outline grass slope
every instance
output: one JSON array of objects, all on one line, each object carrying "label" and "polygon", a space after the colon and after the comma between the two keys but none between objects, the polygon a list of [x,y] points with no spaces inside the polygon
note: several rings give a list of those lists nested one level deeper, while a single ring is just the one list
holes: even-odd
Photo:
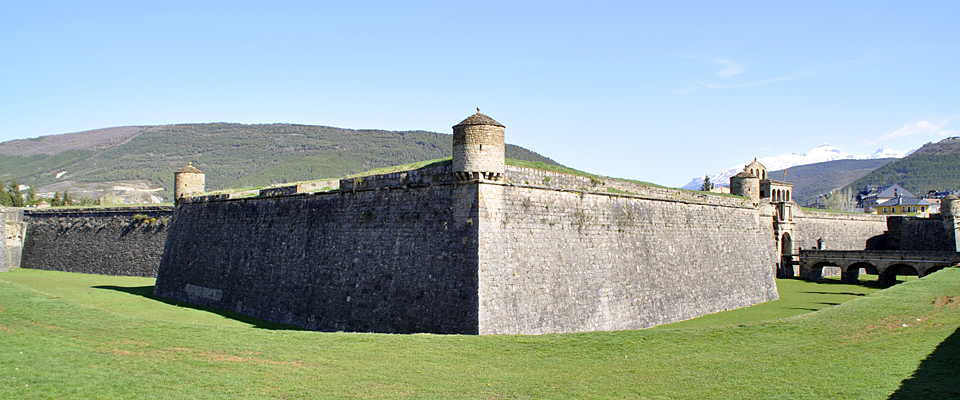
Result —
[{"label": "grass slope", "polygon": [[[18,270],[0,275],[0,392],[3,398],[503,398],[946,398],[960,396],[955,377],[960,345],[960,269],[952,268],[869,295],[859,286],[792,281],[780,288],[784,303],[791,303],[784,291],[795,292],[809,303],[799,308],[828,308],[799,316],[706,327],[668,326],[650,330],[531,336],[398,335],[308,332],[236,319],[229,313],[217,313],[156,301],[148,296],[152,279],[82,275],[42,271]],[[820,295],[831,297],[822,304],[808,307],[810,300]],[[857,298],[835,307],[836,295]]]}]

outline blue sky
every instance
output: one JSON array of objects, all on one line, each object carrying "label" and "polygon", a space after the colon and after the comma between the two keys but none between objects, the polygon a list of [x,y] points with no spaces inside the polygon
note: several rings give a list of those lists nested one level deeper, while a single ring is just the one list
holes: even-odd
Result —
[{"label": "blue sky", "polygon": [[883,146],[905,150],[960,133],[960,23],[960,2],[603,2],[307,2],[177,1],[161,2],[6,2],[0,6],[0,141],[116,126],[197,122],[296,123],[342,127],[451,132],[451,127],[478,108],[507,127],[507,142],[524,146],[572,167],[609,176],[632,178],[673,186],[756,157],[807,151],[826,141],[852,154],[868,154]]}]

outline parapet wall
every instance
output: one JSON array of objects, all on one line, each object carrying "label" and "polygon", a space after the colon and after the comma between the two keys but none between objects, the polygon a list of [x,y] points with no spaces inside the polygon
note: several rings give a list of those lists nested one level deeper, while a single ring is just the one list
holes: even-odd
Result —
[{"label": "parapet wall", "polygon": [[423,332],[477,334],[477,243],[476,184],[458,184],[441,178],[431,184],[432,176],[451,176],[448,166],[431,169],[341,181],[340,190],[331,192],[278,194],[242,199],[229,199],[213,197],[188,198],[178,204],[154,292],[158,296],[226,309],[267,320],[323,331],[348,331],[402,333]]},{"label": "parapet wall", "polygon": [[794,224],[793,247],[809,249],[817,247],[817,240],[822,238],[826,250],[882,250],[885,246],[884,233],[887,229],[887,217],[879,215],[830,212],[817,211],[796,207],[793,218]]},{"label": "parapet wall", "polygon": [[21,257],[25,227],[23,220],[23,210],[18,208],[6,208],[0,207],[0,241],[0,272],[5,272],[19,267],[21,263]]},{"label": "parapet wall", "polygon": [[616,179],[601,177],[593,178],[535,169],[507,165],[506,170],[506,182],[513,185],[524,186],[532,186],[552,189],[593,192],[604,194],[626,194],[641,198],[673,200],[679,202],[734,207],[751,207],[751,201],[739,196],[711,194],[686,190],[649,186]]},{"label": "parapet wall", "polygon": [[152,277],[156,276],[173,210],[170,206],[129,207],[26,210],[24,214],[26,225],[26,237],[24,242],[21,267],[26,268],[107,275],[138,276]]},{"label": "parapet wall", "polygon": [[[708,196],[717,203],[694,203],[682,198],[653,199],[629,195],[582,193],[560,189],[513,185],[482,184],[480,188],[480,305],[479,330],[481,334],[515,333],[530,334],[608,330],[637,329],[691,318],[714,312],[748,306],[777,298],[774,261],[769,259],[768,244],[762,234],[756,208],[744,206],[734,207],[723,203],[736,198]],[[515,183],[517,174],[509,176]]]}]

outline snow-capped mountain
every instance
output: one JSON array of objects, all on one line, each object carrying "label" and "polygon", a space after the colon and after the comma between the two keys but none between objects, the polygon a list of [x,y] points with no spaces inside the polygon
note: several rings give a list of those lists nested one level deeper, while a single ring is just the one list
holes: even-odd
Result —
[{"label": "snow-capped mountain", "polygon": [[[758,161],[770,171],[781,170],[795,166],[811,164],[829,161],[847,159],[856,159],[901,158],[914,151],[897,151],[885,146],[870,155],[852,155],[827,143],[823,143],[807,153],[785,153],[778,156],[758,158]],[[712,174],[708,175],[712,183],[717,186],[729,186],[729,178],[742,171],[747,162],[723,170]],[[696,190],[702,188],[703,177],[696,177],[681,188]]]}]

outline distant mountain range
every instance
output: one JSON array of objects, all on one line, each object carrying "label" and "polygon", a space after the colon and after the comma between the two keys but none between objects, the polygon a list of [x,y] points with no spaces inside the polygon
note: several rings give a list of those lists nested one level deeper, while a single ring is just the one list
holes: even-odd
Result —
[{"label": "distant mountain range", "polygon": [[[337,178],[373,169],[451,156],[452,142],[449,134],[421,131],[358,130],[313,125],[271,124],[253,125],[225,123],[119,127],[17,140],[0,143],[0,180],[8,183],[14,178],[22,185],[36,185],[41,196],[51,198],[53,191],[69,190],[72,196],[76,192],[95,198],[105,195],[125,203],[172,199],[173,172],[191,162],[205,173],[208,190],[267,186],[273,184],[327,178]],[[506,157],[557,165],[553,160],[518,146],[506,145]]]},{"label": "distant mountain range", "polygon": [[[797,166],[821,163],[838,160],[872,160],[901,158],[910,153],[893,150],[888,147],[883,147],[870,155],[853,155],[827,143],[823,143],[807,153],[785,153],[778,156],[761,158],[757,160],[771,171],[768,175],[771,179],[784,179],[781,171]],[[715,186],[729,186],[729,178],[742,171],[749,160],[747,162],[707,175]],[[681,188],[696,190],[701,189],[703,182],[703,176],[694,178]],[[857,169],[864,169],[864,167],[856,164],[845,164],[845,166]]]}]

